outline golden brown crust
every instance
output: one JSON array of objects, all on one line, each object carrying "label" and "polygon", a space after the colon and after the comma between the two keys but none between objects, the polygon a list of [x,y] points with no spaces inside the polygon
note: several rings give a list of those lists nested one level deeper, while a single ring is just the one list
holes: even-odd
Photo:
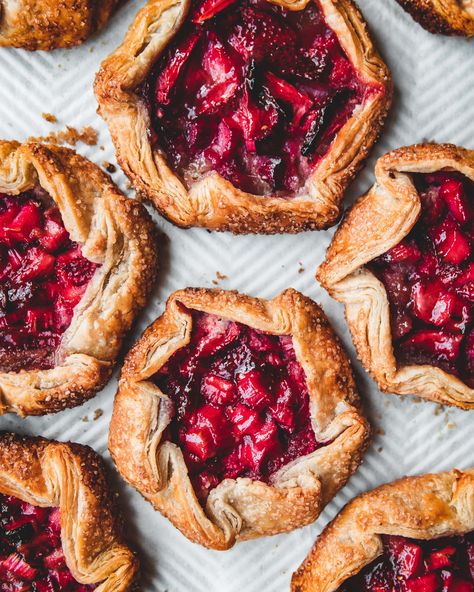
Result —
[{"label": "golden brown crust", "polygon": [[7,433],[0,433],[0,493],[12,495],[37,506],[46,507],[59,507],[61,511],[61,538],[67,564],[76,580],[82,584],[97,584],[96,592],[125,592],[130,589],[136,577],[138,565],[136,557],[123,541],[121,524],[116,502],[107,484],[102,459],[89,447],[77,444],[55,442],[41,438],[23,437]]},{"label": "golden brown crust", "polygon": [[[121,46],[104,61],[96,77],[95,90],[99,105],[99,112],[108,124],[116,149],[119,162],[137,190],[157,208],[161,214],[180,227],[201,226],[216,230],[229,230],[235,233],[252,233],[298,232],[307,229],[319,229],[328,227],[336,221],[345,189],[362,164],[381,129],[391,102],[391,82],[388,70],[377,53],[368,35],[363,18],[351,0],[320,0],[322,10],[362,79],[375,89],[338,133],[328,152],[299,193],[291,199],[252,195],[239,190],[215,172],[203,177],[188,190],[169,167],[161,151],[152,147],[148,132],[150,124],[147,108],[137,92],[158,57],[179,29],[189,9],[189,0],[149,0],[146,6],[138,13]],[[279,0],[279,4],[293,10],[302,10],[310,0],[297,1]]]},{"label": "golden brown crust", "polygon": [[[313,302],[290,288],[269,302],[236,293],[217,290],[187,289],[173,293],[168,301],[165,313],[150,326],[127,356],[122,372],[110,427],[109,448],[120,474],[191,540],[211,548],[227,549],[237,541],[292,530],[315,520],[324,506],[357,468],[368,440],[369,427],[358,409],[358,397],[350,363],[321,309]],[[161,441],[162,434],[172,417],[172,402],[150,379],[174,352],[189,342],[192,320],[188,308],[214,314],[275,334],[288,334],[292,336],[296,354],[306,373],[313,425],[318,441],[330,443],[307,456],[293,461],[275,474],[270,485],[245,478],[224,480],[210,493],[205,510],[199,504],[191,484],[180,448],[169,441]]]},{"label": "golden brown crust", "polygon": [[452,35],[465,36],[469,37],[474,35],[474,3],[470,0],[397,0],[400,5],[419,23],[430,32],[448,35]]},{"label": "golden brown crust", "polygon": [[344,581],[358,573],[382,553],[382,533],[426,540],[474,531],[474,468],[464,471],[455,470],[437,474],[428,474],[417,477],[408,477],[379,487],[352,500],[325,529],[300,567],[292,576],[291,592],[335,592]]},{"label": "golden brown crust", "polygon": [[67,48],[80,44],[105,25],[111,16],[117,4],[116,0],[3,0],[0,9],[0,46],[5,46],[23,48],[29,50],[50,50],[58,48]]},{"label": "golden brown crust", "polygon": [[73,240],[79,243],[85,256],[100,265],[76,308],[70,325],[63,335],[56,357],[55,368],[14,372],[0,372],[0,414],[11,410],[23,415],[36,415],[78,405],[102,388],[110,376],[124,335],[129,329],[137,313],[144,305],[153,283],[156,272],[156,243],[153,225],[143,206],[123,196],[105,173],[92,163],[69,149],[34,143],[22,144],[0,141],[0,191],[14,195],[41,185],[58,206],[65,226]]},{"label": "golden brown crust", "polygon": [[458,378],[432,366],[397,366],[393,352],[388,299],[383,284],[369,271],[365,268],[365,264],[400,242],[410,231],[417,220],[420,210],[420,199],[411,178],[412,173],[426,173],[446,169],[459,171],[474,181],[474,152],[452,145],[425,144],[406,147],[388,153],[377,161],[375,173],[376,183],[367,194],[361,197],[348,212],[329,246],[325,261],[318,270],[317,278],[335,299],[344,303],[346,307],[346,316],[358,354],[365,368],[370,371],[382,390],[400,394],[415,394],[424,398],[466,409],[474,408],[474,391]]}]

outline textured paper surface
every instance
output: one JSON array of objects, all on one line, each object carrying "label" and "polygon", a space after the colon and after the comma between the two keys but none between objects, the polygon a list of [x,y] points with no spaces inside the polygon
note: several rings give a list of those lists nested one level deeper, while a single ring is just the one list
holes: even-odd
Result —
[{"label": "textured paper surface", "polygon": [[[237,237],[199,229],[181,230],[154,216],[162,233],[159,281],[151,301],[138,322],[131,340],[162,311],[164,302],[171,291],[188,286],[218,286],[240,290],[256,296],[271,297],[291,285],[322,304],[352,356],[366,408],[376,434],[362,466],[315,524],[289,534],[243,543],[228,552],[211,552],[189,542],[111,470],[111,476],[120,491],[130,537],[142,556],[143,591],[274,592],[288,590],[291,574],[307,553],[317,534],[345,503],[355,495],[403,475],[474,465],[474,413],[440,409],[433,404],[381,394],[356,360],[341,306],[332,301],[313,278],[333,231],[306,233],[294,236],[260,236]],[[393,109],[381,139],[364,169],[347,194],[346,205],[372,185],[374,160],[387,150],[424,140],[449,141],[474,149],[474,40],[452,39],[430,35],[413,22],[393,0],[358,0],[380,50],[392,70],[395,88]],[[122,8],[104,32],[80,48],[66,51],[28,53],[20,50],[0,49],[0,138],[22,140],[71,125],[78,128],[90,124],[100,132],[98,146],[77,145],[77,150],[97,163],[115,162],[113,148],[105,125],[97,115],[92,83],[100,62],[120,41],[142,2],[130,1]],[[0,428],[88,444],[107,457],[107,432],[116,385],[116,375],[103,392],[84,406],[49,417],[21,419],[11,415],[0,418]],[[59,121],[55,126],[41,119],[42,112],[52,112]],[[111,176],[125,190],[126,179],[118,172]],[[218,272],[227,278],[219,281]]]}]

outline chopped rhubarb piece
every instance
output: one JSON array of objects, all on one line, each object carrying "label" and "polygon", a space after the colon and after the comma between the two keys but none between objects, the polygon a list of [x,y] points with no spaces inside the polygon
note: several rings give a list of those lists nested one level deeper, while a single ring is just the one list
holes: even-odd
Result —
[{"label": "chopped rhubarb piece", "polygon": [[458,224],[451,217],[446,217],[444,221],[432,230],[433,239],[439,254],[447,263],[460,264],[470,256],[471,250],[470,242],[466,235],[462,232]]},{"label": "chopped rhubarb piece", "polygon": [[455,360],[459,355],[462,335],[449,334],[442,331],[419,331],[414,333],[407,339],[401,343],[401,348],[419,348],[435,355],[441,355],[450,360]]},{"label": "chopped rhubarb piece", "polygon": [[415,243],[411,243],[402,242],[392,248],[383,255],[384,260],[390,263],[396,263],[404,261],[409,262],[416,262],[421,258],[421,253]]},{"label": "chopped rhubarb piece", "polygon": [[440,186],[440,196],[446,203],[453,216],[459,224],[464,224],[469,220],[471,213],[469,204],[465,197],[463,184],[461,181],[454,179],[448,179]]},{"label": "chopped rhubarb piece", "polygon": [[437,592],[439,585],[439,578],[438,574],[434,573],[429,573],[407,581],[406,584],[406,592]]},{"label": "chopped rhubarb piece", "polygon": [[176,352],[153,378],[163,393],[168,395],[175,405],[175,415],[166,436],[180,446],[197,497],[204,505],[210,491],[223,480],[245,477],[268,482],[273,474],[286,464],[310,453],[320,446],[312,428],[309,407],[309,398],[304,371],[297,360],[291,337],[267,334],[238,323],[228,321],[213,315],[192,311],[192,330],[189,344]]},{"label": "chopped rhubarb piece", "polygon": [[426,568],[430,571],[446,568],[451,566],[453,562],[453,557],[456,552],[456,548],[451,545],[442,549],[434,551],[426,558]]},{"label": "chopped rhubarb piece", "polygon": [[422,571],[423,565],[423,555],[422,548],[418,545],[401,537],[395,536],[390,536],[387,543],[388,553],[391,562],[397,575],[407,579],[417,576]]},{"label": "chopped rhubarb piece", "polygon": [[313,104],[310,98],[291,84],[269,72],[267,72],[265,81],[268,89],[273,96],[277,99],[285,102],[292,106],[294,112],[293,121],[297,126],[300,123],[301,119],[309,110]]},{"label": "chopped rhubarb piece", "polygon": [[443,284],[439,280],[429,283],[417,282],[412,287],[411,297],[413,304],[413,310],[415,315],[425,322],[439,326],[444,326],[450,318],[454,310],[456,303],[456,296],[452,292],[445,290]]},{"label": "chopped rhubarb piece", "polygon": [[192,19],[194,23],[200,24],[209,19],[214,17],[215,15],[223,10],[235,2],[237,0],[204,0],[194,15]]},{"label": "chopped rhubarb piece", "polygon": [[184,41],[169,55],[167,63],[156,80],[155,93],[156,99],[159,104],[166,105],[170,103],[170,94],[180,74],[190,55],[197,43],[200,37],[199,32],[196,32]]}]

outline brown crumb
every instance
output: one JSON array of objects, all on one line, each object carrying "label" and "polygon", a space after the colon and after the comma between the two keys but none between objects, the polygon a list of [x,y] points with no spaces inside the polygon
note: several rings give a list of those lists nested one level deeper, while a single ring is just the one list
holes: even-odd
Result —
[{"label": "brown crumb", "polygon": [[111,163],[107,161],[103,161],[102,164],[102,165],[107,172],[113,174],[111,173],[115,173],[117,169],[116,166]]},{"label": "brown crumb", "polygon": [[83,127],[80,131],[70,126],[66,126],[66,130],[61,130],[57,132],[52,132],[46,136],[32,137],[28,138],[29,141],[34,142],[46,142],[58,144],[68,144],[74,147],[79,141],[90,146],[97,144],[98,136],[98,132],[90,126]]},{"label": "brown crumb", "polygon": [[84,422],[89,422],[89,420],[88,416],[83,416],[81,420]]},{"label": "brown crumb", "polygon": [[377,450],[380,454],[383,450],[383,447],[381,446],[377,448]]},{"label": "brown crumb", "polygon": [[57,117],[51,113],[45,112],[43,113],[42,114],[42,118],[48,122],[52,123],[56,123],[57,121]]},{"label": "brown crumb", "polygon": [[435,415],[441,415],[445,409],[444,405],[441,405],[437,404],[433,411],[434,416]]},{"label": "brown crumb", "polygon": [[99,419],[103,414],[104,413],[102,409],[99,408],[94,411],[94,413],[93,420],[95,421]]},{"label": "brown crumb", "polygon": [[456,427],[456,423],[451,421],[446,424],[447,429],[452,430],[450,429],[454,429]]},{"label": "brown crumb", "polygon": [[99,148],[101,151],[104,151],[105,149],[104,145],[100,145]]},{"label": "brown crumb", "polygon": [[386,434],[385,430],[384,430],[380,428],[379,428],[375,430],[375,434],[377,435],[384,436]]},{"label": "brown crumb", "polygon": [[304,267],[300,267],[298,270],[298,273],[301,274],[305,271],[305,268]]},{"label": "brown crumb", "polygon": [[214,279],[213,281],[212,279],[212,284],[217,286],[218,284],[219,286],[219,282],[218,281]]},{"label": "brown crumb", "polygon": [[220,273],[221,272],[217,271],[216,274],[217,279],[220,280],[224,280],[228,279],[228,276],[225,275]]}]

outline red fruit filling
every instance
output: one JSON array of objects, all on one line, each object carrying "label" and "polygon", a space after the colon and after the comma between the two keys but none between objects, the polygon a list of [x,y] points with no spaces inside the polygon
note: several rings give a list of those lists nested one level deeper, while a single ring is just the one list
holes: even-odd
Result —
[{"label": "red fruit filling", "polygon": [[311,424],[308,393],[304,371],[296,359],[291,337],[263,333],[242,324],[225,320],[213,315],[193,312],[193,329],[190,344],[178,350],[155,376],[156,383],[175,403],[175,416],[165,437],[175,442],[181,447],[196,493],[201,501],[205,501],[209,491],[224,479],[242,477],[268,482],[275,471],[296,458],[309,454],[323,444],[317,442]]},{"label": "red fruit filling", "polygon": [[45,193],[40,189],[13,196],[0,194],[0,371],[17,371],[21,369],[48,368],[54,366],[54,356],[62,335],[72,320],[74,308],[80,300],[97,266],[82,256],[79,245],[71,241],[62,221],[60,212]]},{"label": "red fruit filling", "polygon": [[339,592],[474,592],[474,533],[470,534],[427,541],[415,540],[393,535],[383,537],[383,554],[359,573],[348,580],[339,588]]},{"label": "red fruit filling", "polygon": [[421,215],[411,232],[403,241],[370,263],[367,267],[384,283],[390,304],[393,342],[395,356],[400,364],[427,364],[436,366],[458,377],[470,386],[474,386],[474,328],[473,321],[474,289],[474,234],[473,215],[474,183],[458,173],[440,172],[418,176],[415,180],[422,204]]},{"label": "red fruit filling", "polygon": [[195,0],[181,30],[157,62],[143,89],[151,118],[151,138],[164,152],[170,165],[189,186],[206,172],[216,171],[238,188],[254,194],[291,195],[299,189],[325,154],[338,131],[374,89],[361,82],[333,32],[327,25],[317,2],[310,2],[303,11],[290,11],[264,0]]},{"label": "red fruit filling", "polygon": [[61,543],[60,513],[58,508],[45,508],[37,507],[13,497],[0,494],[0,592],[87,592],[95,589],[95,586],[78,584],[67,567]]}]

